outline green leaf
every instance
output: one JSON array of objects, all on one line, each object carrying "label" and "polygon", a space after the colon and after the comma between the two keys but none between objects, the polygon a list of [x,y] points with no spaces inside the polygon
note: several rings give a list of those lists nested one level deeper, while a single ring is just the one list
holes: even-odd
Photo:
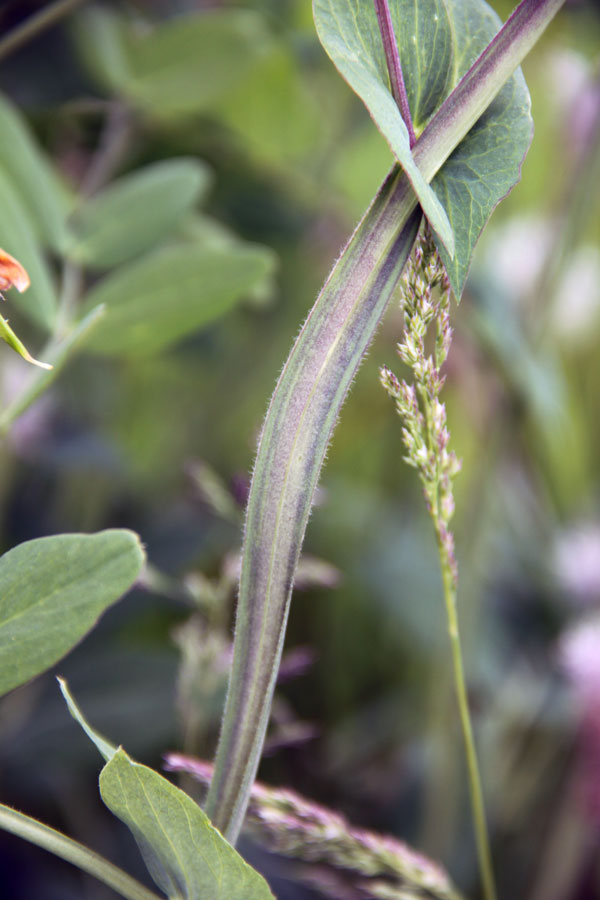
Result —
[{"label": "green leaf", "polygon": [[[522,74],[518,70],[436,175],[430,187],[445,209],[454,237],[454,255],[449,250],[443,234],[423,203],[424,199],[408,170],[407,174],[436,233],[436,243],[446,266],[455,296],[460,299],[476,242],[493,209],[519,179],[521,165],[531,139],[532,129],[529,95]],[[416,130],[421,131],[496,32],[500,24],[498,17],[483,0],[391,0],[390,5],[410,105]],[[321,41],[341,73],[362,99],[402,165],[406,164],[400,144],[401,118],[391,94],[382,44],[372,3],[356,5],[349,0],[314,0],[315,18]]]},{"label": "green leaf", "polygon": [[[314,0],[314,16],[319,39],[333,62],[350,86],[361,98],[404,170],[432,227],[452,256],[454,251],[454,235],[444,207],[429,186],[414,161],[410,146],[408,131],[391,91],[384,51],[374,4],[370,2],[356,4],[355,0]],[[424,123],[447,95],[452,72],[452,33],[445,3],[441,0],[419,0],[392,0],[390,6],[415,124]]]},{"label": "green leaf", "polygon": [[83,62],[90,64],[97,77],[109,88],[121,92],[134,104],[156,117],[163,118],[186,116],[217,107],[223,96],[236,85],[243,82],[270,44],[271,38],[260,15],[251,10],[219,10],[177,16],[160,25],[135,32],[124,24],[115,14],[97,10],[85,10],[77,17],[76,36]]},{"label": "green leaf", "polygon": [[74,41],[82,62],[98,82],[112,91],[120,91],[121,87],[128,82],[131,76],[127,55],[127,32],[124,21],[113,12],[98,6],[84,9],[71,18],[71,28]]},{"label": "green leaf", "polygon": [[252,869],[212,825],[203,810],[187,795],[154,770],[133,761],[125,752],[108,742],[89,725],[71,695],[65,682],[58,680],[70,712],[107,761],[100,775],[100,792],[105,805],[132,831],[153,880],[172,900],[274,900],[269,888],[261,875]]},{"label": "green leaf", "polygon": [[86,348],[99,354],[135,356],[157,353],[183,337],[209,324],[233,308],[273,271],[275,259],[271,251],[258,245],[240,244],[240,246],[205,248],[193,245],[171,247],[117,271],[106,278],[88,294],[83,313],[100,303],[106,304],[107,313],[93,333]]},{"label": "green leaf", "polygon": [[93,535],[62,535],[38,539],[23,543],[0,557],[0,695],[32,678],[52,665],[76,644],[95,624],[100,614],[128,590],[140,572],[144,559],[144,554],[136,534],[123,530],[109,530]]},{"label": "green leaf", "polygon": [[244,151],[269,164],[286,165],[299,159],[314,158],[323,130],[322,117],[291,50],[284,42],[273,41],[273,45],[243,81],[227,94],[214,112],[214,116],[225,122],[240,139]]},{"label": "green leaf", "polygon": [[[460,299],[476,242],[495,208],[520,179],[522,164],[533,135],[529,92],[520,68],[512,77],[446,162],[432,182],[433,189],[446,207],[455,234],[455,253],[452,259],[440,242],[436,242],[450,279],[455,296]],[[454,28],[456,69],[455,81],[459,80],[494,36],[501,24],[497,15],[481,0],[447,0]]]},{"label": "green leaf", "polygon": [[[38,146],[25,121],[15,107],[0,94],[0,172],[18,194],[38,238],[46,245],[57,250],[61,249],[65,235],[65,225],[68,205],[65,189],[60,183],[57,175]],[[7,217],[3,208],[3,218]]]},{"label": "green leaf", "polygon": [[0,338],[6,342],[10,346],[23,358],[28,362],[43,369],[49,370],[53,369],[52,365],[36,360],[29,352],[25,346],[9,325],[7,320],[0,316]]},{"label": "green leaf", "polygon": [[102,771],[100,777],[100,790],[103,801],[111,811],[127,825],[134,835],[147,866],[156,884],[173,900],[241,900],[272,900],[273,896],[265,880],[251,868],[211,824],[207,816],[191,798],[156,772],[131,760],[123,750],[118,750]]},{"label": "green leaf", "polygon": [[175,159],[155,164],[123,177],[89,201],[78,211],[73,228],[77,236],[69,250],[69,256],[76,262],[96,268],[108,268],[128,260],[151,248],[172,231],[186,213],[205,195],[210,183],[209,168],[197,159]]},{"label": "green leaf", "polygon": [[61,677],[57,677],[59,686],[71,715],[94,744],[104,759],[108,762],[116,752],[118,748],[107,740],[89,724],[83,715],[71,694],[69,690],[67,682]]},{"label": "green leaf", "polygon": [[52,330],[57,308],[56,294],[48,268],[40,248],[31,219],[22,199],[10,179],[0,171],[0,207],[2,211],[0,218],[0,246],[17,259],[26,269],[31,281],[29,289],[21,294],[11,293],[11,302],[37,324],[47,330]]}]

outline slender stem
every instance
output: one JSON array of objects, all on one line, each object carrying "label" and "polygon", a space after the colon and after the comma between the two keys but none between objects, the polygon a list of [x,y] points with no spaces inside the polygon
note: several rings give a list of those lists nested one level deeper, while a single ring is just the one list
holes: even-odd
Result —
[{"label": "slender stem", "polygon": [[77,7],[84,0],[59,0],[47,6],[24,21],[0,40],[0,61],[4,60],[9,55],[53,25]]},{"label": "slender stem", "polygon": [[389,7],[388,0],[374,0],[376,12],[387,64],[392,94],[398,106],[409,133],[410,148],[416,143],[416,137],[413,125],[399,54]]},{"label": "slender stem", "polygon": [[0,828],[16,835],[48,851],[72,864],[106,884],[127,900],[164,900],[160,896],[150,890],[119,868],[90,849],[46,825],[0,803]]},{"label": "slender stem", "polygon": [[109,107],[102,133],[99,146],[92,159],[79,188],[79,199],[87,199],[101,189],[111,177],[120,164],[128,148],[131,136],[131,115],[126,105],[119,101],[115,101]]},{"label": "slender stem", "polygon": [[485,900],[496,900],[496,891],[480,774],[468,701],[456,604],[456,578],[443,536],[438,526],[438,517],[433,515],[442,575],[444,595],[453,662],[455,688],[464,742],[476,843],[484,896]]},{"label": "slender stem", "polygon": [[13,423],[28,409],[59,375],[74,353],[85,340],[103,316],[105,308],[102,304],[92,310],[84,319],[72,327],[71,331],[59,342],[54,339],[50,340],[42,352],[51,363],[53,367],[50,371],[36,370],[21,392],[0,415],[0,437],[4,436],[9,430]]},{"label": "slender stem", "polygon": [[[440,398],[444,382],[442,368],[449,352],[452,335],[449,313],[450,303],[450,284],[427,228],[407,268],[403,293],[403,305],[405,325],[404,337],[398,345],[398,356],[412,371],[412,384],[400,381],[389,368],[383,367],[380,374],[381,385],[395,401],[397,410],[403,422],[403,440],[407,453],[405,460],[417,470],[423,487],[426,504],[436,535],[453,661],[455,686],[465,746],[478,858],[485,900],[495,900],[495,890],[480,778],[465,684],[456,602],[458,571],[454,549],[454,536],[448,528],[454,512],[453,480],[460,469],[460,463],[453,451],[448,450],[449,436],[445,407]],[[435,350],[431,356],[426,349],[427,339],[434,327],[436,332]]]}]

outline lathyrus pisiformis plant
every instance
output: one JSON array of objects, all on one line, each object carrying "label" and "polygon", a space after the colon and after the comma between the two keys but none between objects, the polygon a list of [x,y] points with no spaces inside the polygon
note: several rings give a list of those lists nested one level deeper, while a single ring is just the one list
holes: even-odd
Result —
[{"label": "lathyrus pisiformis plant", "polygon": [[[484,0],[390,0],[313,0],[318,37],[337,68],[363,101],[389,144],[396,161],[337,262],[302,329],[277,384],[262,431],[248,503],[232,668],[220,741],[206,807],[207,815],[183,792],[100,736],[88,725],[63,684],[69,708],[105,759],[99,786],[104,803],[132,829],[155,883],[170,900],[265,900],[273,895],[265,881],[233,850],[247,808],[263,744],[283,644],[295,569],[326,448],[345,396],[399,280],[425,216],[455,298],[460,298],[474,246],[493,208],[514,185],[531,138],[529,96],[521,72],[515,71],[564,0],[523,0],[503,27]],[[416,376],[416,392],[398,384],[398,398],[405,420],[409,459],[419,467],[440,545],[455,661],[458,647],[454,606],[455,570],[448,524],[451,512],[450,481],[457,465],[447,450],[439,371],[448,339],[448,301],[442,293],[438,307],[414,313],[402,349]],[[157,895],[81,845],[37,822],[0,804],[0,826],[62,856],[132,900],[157,900]],[[102,609],[138,578],[144,555],[134,535],[108,532],[96,539],[60,535],[62,551],[98,558],[108,572],[92,584]],[[492,900],[494,888],[473,746],[458,656],[457,686],[468,753],[484,893]],[[67,567],[56,570],[56,543],[35,543],[36,602],[45,591],[58,596],[43,566],[59,581]],[[1,560],[14,598],[33,588],[17,548]],[[438,356],[431,365],[420,351],[417,332],[437,319],[440,324]],[[443,277],[427,256],[424,297],[431,281]],[[152,341],[162,334],[151,317],[146,334]],[[394,896],[424,896],[418,885]],[[17,669],[13,686],[30,677]],[[123,64],[114,75],[127,78],[131,73]],[[386,383],[396,392],[396,382],[387,374]],[[112,39],[105,26],[101,40]]]},{"label": "lathyrus pisiformis plant", "polygon": [[[391,0],[314,0],[313,9],[320,41],[340,72],[366,105],[397,160],[337,262],[304,325],[279,378],[261,433],[247,510],[232,670],[214,775],[207,800],[207,814],[233,843],[241,828],[260,757],[286,627],[294,573],[326,449],[345,396],[399,280],[425,216],[455,298],[460,298],[476,241],[495,206],[516,183],[532,132],[528,91],[518,65],[561,5],[560,0],[524,0],[498,33],[499,20],[483,0]],[[447,524],[451,510],[450,482],[457,464],[445,448],[446,432],[439,397],[439,365],[437,361],[421,382],[431,420],[421,428],[412,390],[399,388],[399,401],[412,416],[406,427],[412,462],[419,464],[445,564],[447,596],[455,590],[454,556]],[[468,751],[482,879],[488,900],[495,894],[472,739],[463,683],[459,695]],[[447,299],[435,314],[441,324],[438,358],[448,349]],[[408,346],[402,351],[418,365],[418,349]]]}]

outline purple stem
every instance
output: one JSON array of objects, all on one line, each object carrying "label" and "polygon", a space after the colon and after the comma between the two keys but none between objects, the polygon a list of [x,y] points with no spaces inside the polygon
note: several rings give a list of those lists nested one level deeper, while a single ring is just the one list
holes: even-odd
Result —
[{"label": "purple stem", "polygon": [[417,141],[412,121],[399,54],[389,7],[388,0],[374,0],[379,27],[383,43],[390,81],[392,94],[400,110],[403,119],[408,130],[411,149]]}]

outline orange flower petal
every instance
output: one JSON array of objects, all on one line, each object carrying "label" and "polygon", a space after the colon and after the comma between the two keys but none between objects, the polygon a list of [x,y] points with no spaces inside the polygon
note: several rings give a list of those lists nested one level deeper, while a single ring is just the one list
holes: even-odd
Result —
[{"label": "orange flower petal", "polygon": [[30,284],[30,280],[27,272],[23,266],[13,257],[8,253],[0,248],[0,290],[6,290],[14,286],[20,292],[26,291]]}]

